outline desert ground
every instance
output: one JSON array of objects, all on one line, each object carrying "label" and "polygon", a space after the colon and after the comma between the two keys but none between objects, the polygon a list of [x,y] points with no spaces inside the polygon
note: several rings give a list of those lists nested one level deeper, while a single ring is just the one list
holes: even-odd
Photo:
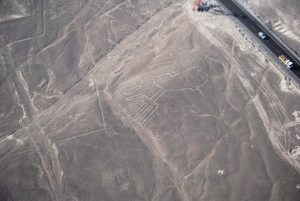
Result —
[{"label": "desert ground", "polygon": [[221,14],[227,12],[225,8],[218,6],[219,12],[208,12],[200,13],[192,11],[192,0],[98,0],[94,1],[66,0],[41,0],[7,1],[3,0],[0,5],[11,10],[0,15],[0,171],[0,201],[196,201],[300,201],[300,152],[297,148],[300,144],[300,90],[293,79],[288,79],[282,68],[239,22],[234,16]]},{"label": "desert ground", "polygon": [[241,3],[247,8],[249,9],[257,16],[277,35],[289,46],[296,52],[299,57],[300,55],[300,18],[299,14],[300,6],[300,1],[296,0],[236,0]]}]

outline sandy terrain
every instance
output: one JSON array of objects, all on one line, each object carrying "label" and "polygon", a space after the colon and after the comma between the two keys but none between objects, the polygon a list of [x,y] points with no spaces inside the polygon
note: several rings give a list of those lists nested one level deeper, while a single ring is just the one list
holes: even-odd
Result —
[{"label": "sandy terrain", "polygon": [[300,56],[300,18],[299,14],[300,8],[300,1],[296,0],[237,0],[242,3],[266,23],[269,28],[270,28],[284,41]]},{"label": "sandy terrain", "polygon": [[[191,1],[120,1],[95,1],[84,4],[77,2],[51,0],[43,4],[35,1],[36,11],[18,21],[9,19],[0,24],[1,39],[0,62],[0,89],[1,93],[0,114],[0,200],[31,201],[35,200],[76,201],[120,201],[154,201],[158,200],[171,201],[240,201],[245,200],[298,201],[300,197],[300,154],[294,150],[300,143],[300,90],[293,85],[293,81],[286,80],[280,66],[262,51],[258,44],[240,25],[233,16],[217,15],[210,13],[198,13],[191,11]],[[22,30],[15,34],[3,30],[1,26],[16,28],[17,22],[34,27],[40,31]],[[32,21],[27,18],[38,16],[41,9],[39,20]]]}]

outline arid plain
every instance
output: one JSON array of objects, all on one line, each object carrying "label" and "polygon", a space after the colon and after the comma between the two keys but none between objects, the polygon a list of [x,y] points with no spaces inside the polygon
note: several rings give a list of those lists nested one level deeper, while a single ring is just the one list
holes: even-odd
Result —
[{"label": "arid plain", "polygon": [[226,9],[219,5],[220,12],[210,12],[200,13],[192,11],[192,1],[176,0],[154,0],[150,1],[128,0],[93,1],[67,0],[56,0],[42,1],[38,0],[8,1],[3,0],[0,4],[7,11],[0,15],[0,160],[0,201],[36,201],[149,201],[197,201],[298,201],[300,197],[300,157],[290,151],[300,145],[300,92],[295,79],[288,80],[285,71],[264,49],[258,42]]}]

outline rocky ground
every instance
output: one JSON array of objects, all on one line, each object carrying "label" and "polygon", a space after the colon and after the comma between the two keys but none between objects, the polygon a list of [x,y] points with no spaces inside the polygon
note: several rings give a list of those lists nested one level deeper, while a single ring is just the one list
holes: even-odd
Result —
[{"label": "rocky ground", "polygon": [[296,0],[236,0],[242,3],[248,8],[257,16],[270,28],[289,46],[300,56],[300,18],[299,14],[300,6],[300,1]]},{"label": "rocky ground", "polygon": [[[3,18],[0,25],[1,39],[0,88],[1,92],[0,115],[0,200],[32,201],[37,200],[73,201],[77,200],[134,201],[158,200],[173,201],[177,200],[188,201],[239,201],[243,200],[298,201],[300,197],[300,157],[295,149],[300,143],[300,108],[299,104],[300,90],[295,87],[293,81],[286,79],[278,64],[263,52],[256,41],[244,30],[233,16],[192,12],[192,2],[171,0],[135,1],[114,0],[80,1],[52,0],[48,1],[26,0],[28,8],[26,16],[17,19]],[[20,7],[27,8],[22,2],[16,2]]]}]

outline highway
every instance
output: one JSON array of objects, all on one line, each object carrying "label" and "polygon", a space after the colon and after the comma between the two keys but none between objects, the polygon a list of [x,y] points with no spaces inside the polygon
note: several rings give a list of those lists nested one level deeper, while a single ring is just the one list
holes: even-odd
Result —
[{"label": "highway", "polygon": [[233,16],[237,17],[257,38],[275,55],[279,61],[278,57],[283,54],[284,55],[294,63],[294,67],[289,71],[293,72],[300,80],[300,63],[294,58],[293,58],[292,54],[277,41],[273,37],[269,36],[268,38],[264,40],[259,37],[258,34],[259,32],[263,32],[267,34],[267,36],[269,32],[268,30],[264,30],[264,28],[256,19],[251,16],[250,16],[243,10],[232,0],[217,0],[220,2],[231,12],[232,12]]}]

